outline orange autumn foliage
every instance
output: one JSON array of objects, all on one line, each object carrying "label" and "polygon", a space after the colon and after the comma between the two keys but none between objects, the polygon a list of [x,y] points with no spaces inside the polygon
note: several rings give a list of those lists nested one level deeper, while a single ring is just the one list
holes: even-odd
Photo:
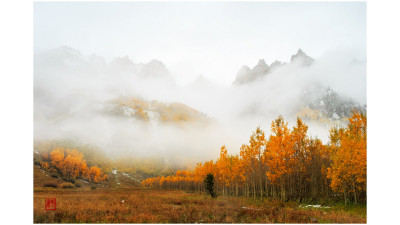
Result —
[{"label": "orange autumn foliage", "polygon": [[[351,199],[355,202],[359,201],[366,202],[366,115],[354,112],[346,128],[333,128],[330,132],[330,142],[325,146],[319,138],[312,138],[307,135],[308,127],[299,117],[291,130],[281,115],[271,123],[271,135],[266,139],[263,131],[259,128],[252,134],[248,144],[243,144],[238,154],[229,156],[226,146],[221,146],[219,158],[215,162],[209,161],[202,163],[198,163],[194,171],[177,171],[175,175],[165,177],[161,176],[147,179],[142,182],[143,187],[188,189],[200,191],[205,191],[203,182],[207,174],[213,174],[216,181],[216,191],[223,195],[241,195],[257,197],[264,197],[287,200],[319,199],[324,197],[333,196],[333,192],[352,193]],[[345,194],[345,201],[350,197]]]},{"label": "orange autumn foliage", "polygon": [[268,179],[271,180],[272,184],[279,184],[283,185],[283,179],[281,179],[282,176],[293,172],[294,156],[293,158],[294,152],[292,137],[288,125],[280,115],[274,122],[273,120],[271,127],[272,133],[270,136],[269,141],[267,145],[265,153],[266,163],[269,168],[267,175]]},{"label": "orange autumn foliage", "polygon": [[[108,175],[102,173],[100,168],[93,166],[89,168],[86,162],[83,158],[83,154],[79,153],[77,149],[73,149],[55,148],[50,153],[50,157],[48,157],[50,161],[50,165],[54,168],[58,170],[65,178],[70,179],[82,178],[94,182],[98,183],[100,182],[104,182],[108,179]],[[41,167],[49,168],[49,164],[45,161]]]},{"label": "orange autumn foliage", "polygon": [[357,192],[361,191],[366,192],[366,161],[367,157],[366,152],[367,148],[366,144],[367,140],[367,126],[366,115],[358,113],[353,113],[346,128],[336,128],[331,129],[330,134],[331,143],[330,148],[331,159],[332,161],[331,166],[327,170],[327,177],[331,179],[331,183],[330,185],[333,190],[344,193],[345,197],[347,193],[352,193],[357,202]]}]

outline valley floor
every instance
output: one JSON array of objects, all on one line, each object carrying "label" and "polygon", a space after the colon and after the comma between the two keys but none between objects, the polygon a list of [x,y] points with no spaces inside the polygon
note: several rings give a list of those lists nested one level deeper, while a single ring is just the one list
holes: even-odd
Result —
[{"label": "valley floor", "polygon": [[[86,189],[67,189],[35,188],[34,195],[34,223],[366,223],[366,211],[365,207],[354,210],[346,210],[337,207],[325,208],[300,208],[297,203],[263,202],[256,202],[243,197],[226,197],[220,196],[214,200],[209,196],[202,194],[171,190],[161,190],[134,188],[99,188],[94,190]],[[56,210],[45,210],[45,198],[56,198]]]}]

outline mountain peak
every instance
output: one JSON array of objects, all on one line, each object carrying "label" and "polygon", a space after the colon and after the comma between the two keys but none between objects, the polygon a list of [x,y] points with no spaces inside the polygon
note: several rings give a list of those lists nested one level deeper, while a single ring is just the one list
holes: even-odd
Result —
[{"label": "mountain peak", "polygon": [[123,57],[117,57],[112,60],[110,64],[112,66],[118,68],[128,69],[130,71],[134,70],[135,63],[130,59],[128,55],[127,55]]},{"label": "mountain peak", "polygon": [[69,67],[77,67],[82,66],[87,64],[87,58],[79,51],[71,47],[64,45],[60,46],[60,47],[52,49],[45,51],[41,54],[36,57],[35,61],[53,65],[61,65]]},{"label": "mountain peak", "polygon": [[143,77],[163,78],[170,80],[173,84],[173,78],[169,71],[165,65],[164,63],[159,60],[154,59],[152,60],[146,64],[142,65],[142,66],[139,71],[140,75]]},{"label": "mountain peak", "polygon": [[148,63],[146,64],[148,65],[160,67],[166,68],[166,67],[162,61],[155,59],[152,60]]},{"label": "mountain peak", "polygon": [[299,48],[296,54],[291,56],[291,63],[294,64],[294,63],[303,65],[304,66],[310,66],[315,60],[307,55],[301,48]]},{"label": "mountain peak", "polygon": [[251,81],[252,78],[249,77],[253,77],[253,73],[251,69],[246,65],[243,65],[240,69],[236,75],[236,77],[234,81],[233,80],[233,84],[243,84],[248,82]]},{"label": "mountain peak", "polygon": [[256,64],[259,65],[267,65],[264,59],[259,59],[258,63]]},{"label": "mountain peak", "polygon": [[257,65],[253,67],[252,72],[259,75],[265,75],[268,71],[269,68],[264,59],[260,59],[257,64]]},{"label": "mountain peak", "polygon": [[242,73],[246,73],[252,70],[246,65],[243,65],[239,71],[238,74]]},{"label": "mountain peak", "polygon": [[[257,64],[251,69],[247,66],[242,66],[238,72],[234,81],[233,80],[233,84],[242,84],[251,82],[260,78],[262,78],[272,72],[276,69],[283,66],[287,65],[287,63],[283,63],[276,60],[272,63],[270,65],[266,64],[265,59],[259,59]],[[309,66],[314,63],[314,59],[310,57],[300,48],[299,48],[296,54],[292,55],[290,63],[293,64],[298,64],[302,66]]]},{"label": "mountain peak", "polygon": [[286,63],[283,63],[277,60],[276,60],[272,63],[271,63],[270,67],[270,71],[271,71],[285,64]]},{"label": "mountain peak", "polygon": [[63,45],[61,46],[56,50],[66,52],[70,54],[77,55],[81,56],[83,54],[78,50],[66,45]]}]

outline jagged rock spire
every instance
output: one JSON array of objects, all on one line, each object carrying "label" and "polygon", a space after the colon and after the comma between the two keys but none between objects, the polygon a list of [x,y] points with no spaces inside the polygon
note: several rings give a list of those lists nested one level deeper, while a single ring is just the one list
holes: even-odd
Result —
[{"label": "jagged rock spire", "polygon": [[292,55],[291,60],[291,64],[300,64],[304,66],[310,66],[315,60],[307,55],[306,54],[303,50],[299,48],[298,52],[294,55]]}]

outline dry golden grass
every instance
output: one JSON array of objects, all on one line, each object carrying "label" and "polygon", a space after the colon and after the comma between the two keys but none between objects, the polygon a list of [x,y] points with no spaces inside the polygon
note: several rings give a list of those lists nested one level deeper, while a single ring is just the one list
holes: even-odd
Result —
[{"label": "dry golden grass", "polygon": [[[51,177],[47,172],[34,165],[34,223],[41,223],[318,223],[366,223],[365,208],[349,211],[345,211],[341,209],[308,209],[298,208],[296,203],[267,202],[256,202],[243,197],[220,197],[213,199],[207,195],[177,191],[155,190],[135,188],[131,181],[120,174],[111,177],[107,185],[97,184],[98,189],[91,190],[92,184],[82,182],[82,187],[68,189],[64,189],[60,186],[66,182],[59,178]],[[45,211],[45,198],[57,198],[57,209],[53,211]],[[43,187],[48,182],[59,184],[57,189]],[[125,188],[114,188],[120,186]]]},{"label": "dry golden grass", "polygon": [[[41,223],[319,223],[366,223],[365,217],[348,213],[344,211],[315,209],[309,210],[298,208],[295,203],[284,204],[276,202],[253,202],[247,198],[223,197],[213,199],[205,195],[180,191],[133,189],[98,189],[94,190],[80,189],[66,189],[46,190],[34,191],[34,223]],[[46,198],[57,198],[57,209],[53,211],[46,211],[44,207]]]}]

